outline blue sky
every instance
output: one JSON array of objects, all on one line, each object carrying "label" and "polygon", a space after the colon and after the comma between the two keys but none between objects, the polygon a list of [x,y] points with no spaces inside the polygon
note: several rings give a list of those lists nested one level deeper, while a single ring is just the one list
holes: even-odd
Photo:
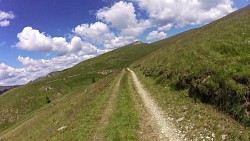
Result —
[{"label": "blue sky", "polygon": [[186,30],[207,24],[249,4],[249,0],[212,0],[208,1],[198,0],[189,0],[191,1],[181,0],[177,1],[173,0],[126,0],[122,1],[114,0],[0,0],[0,85],[7,85],[24,84],[38,77],[43,76],[52,71],[62,70],[72,66],[82,61],[130,43],[136,40],[140,40],[144,42],[151,42],[166,38]]}]

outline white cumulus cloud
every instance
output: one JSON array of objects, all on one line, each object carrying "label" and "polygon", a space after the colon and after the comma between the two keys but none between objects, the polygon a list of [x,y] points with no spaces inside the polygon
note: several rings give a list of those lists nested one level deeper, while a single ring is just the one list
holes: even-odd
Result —
[{"label": "white cumulus cloud", "polygon": [[104,44],[104,47],[108,49],[112,49],[124,46],[132,42],[133,40],[134,42],[134,38],[132,37],[124,37],[120,36],[122,37],[116,37],[110,41],[108,43]]},{"label": "white cumulus cloud", "polygon": [[32,51],[45,52],[52,52],[52,51],[56,52],[61,55],[69,53],[71,53],[79,51],[85,51],[86,53],[93,52],[93,50],[97,50],[97,48],[91,44],[87,42],[82,41],[82,39],[81,38],[76,36],[72,37],[71,41],[69,42],[68,43],[64,37],[53,37],[53,38],[49,35],[45,35],[45,33],[42,33],[38,30],[34,29],[31,27],[25,27],[22,32],[17,34],[19,41],[20,42],[16,43],[16,47],[20,48],[21,49]]},{"label": "white cumulus cloud", "polygon": [[106,7],[102,9],[100,9],[97,13],[97,18],[102,20],[108,23],[111,23],[112,27],[119,29],[123,29],[127,28],[131,25],[136,25],[137,23],[137,21],[135,13],[135,9],[132,3],[129,3],[121,1],[116,3],[110,8]]},{"label": "white cumulus cloud", "polygon": [[160,30],[167,29],[171,24],[178,27],[182,27],[187,25],[191,25],[204,24],[208,23],[224,16],[229,13],[233,12],[235,10],[232,6],[234,1],[230,0],[177,0],[179,1],[173,0],[136,0],[139,4],[140,8],[146,11],[148,14],[152,23],[160,29]]},{"label": "white cumulus cloud", "polygon": [[136,37],[143,33],[144,31],[145,30],[151,26],[151,23],[147,20],[142,20],[144,19],[138,20],[137,20],[135,12],[135,8],[133,5],[133,3],[130,3],[121,1],[116,3],[111,7],[110,8],[106,7],[102,9],[98,10],[97,15],[96,13],[97,19],[98,19],[103,21],[109,24],[111,24],[112,27],[120,31],[121,31],[120,36],[127,37]]},{"label": "white cumulus cloud", "polygon": [[10,22],[11,21],[5,20],[1,21],[0,22],[0,26],[3,27],[9,26]]},{"label": "white cumulus cloud", "polygon": [[0,11],[0,27],[5,27],[10,25],[10,20],[15,18],[15,14],[14,16],[13,12],[9,11],[11,12]]},{"label": "white cumulus cloud", "polygon": [[110,31],[108,26],[104,23],[100,22],[97,22],[93,24],[84,24],[78,25],[78,26],[74,28],[73,32],[87,40],[95,44],[103,44],[106,40],[110,40],[114,38],[115,37],[114,33],[113,33]]},{"label": "white cumulus cloud", "polygon": [[157,39],[155,40],[159,39],[163,39],[167,37],[167,34],[163,32],[153,31],[151,32],[150,32],[148,36],[145,38],[148,40],[154,40]]},{"label": "white cumulus cloud", "polygon": [[17,34],[17,39],[18,37],[19,41],[16,45],[18,47],[25,50],[35,51],[39,51],[48,52],[52,50],[53,48],[53,40],[50,36],[46,36],[44,33],[40,33],[39,30],[36,30],[31,27],[25,27],[22,31],[22,32]]}]

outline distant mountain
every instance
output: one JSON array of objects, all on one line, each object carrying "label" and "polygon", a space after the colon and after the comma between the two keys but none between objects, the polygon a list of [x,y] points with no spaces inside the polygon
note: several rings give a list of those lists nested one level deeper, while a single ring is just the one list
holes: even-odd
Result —
[{"label": "distant mountain", "polygon": [[20,86],[0,86],[0,95],[14,88],[18,87]]}]

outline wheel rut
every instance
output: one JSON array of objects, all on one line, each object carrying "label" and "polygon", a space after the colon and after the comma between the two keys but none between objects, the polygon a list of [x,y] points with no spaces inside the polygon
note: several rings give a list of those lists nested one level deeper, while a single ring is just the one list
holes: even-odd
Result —
[{"label": "wheel rut", "polygon": [[120,87],[121,80],[123,77],[125,73],[125,70],[123,69],[120,76],[119,77],[119,78],[116,83],[113,89],[110,99],[109,98],[108,103],[105,109],[102,114],[99,124],[100,127],[98,128],[97,129],[94,134],[92,138],[93,141],[100,141],[104,140],[103,130],[106,128],[110,120],[110,118],[113,112],[114,106],[117,101],[118,94]]}]

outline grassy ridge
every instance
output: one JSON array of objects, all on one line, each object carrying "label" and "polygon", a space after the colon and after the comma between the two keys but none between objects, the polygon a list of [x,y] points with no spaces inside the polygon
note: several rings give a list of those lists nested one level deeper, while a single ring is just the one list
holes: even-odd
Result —
[{"label": "grassy ridge", "polygon": [[138,112],[134,106],[135,106],[132,99],[131,94],[128,87],[128,73],[126,70],[126,73],[121,81],[121,86],[119,94],[118,93],[118,98],[116,106],[110,120],[110,122],[108,126],[105,130],[106,138],[105,140],[113,141],[114,140],[124,141],[127,140],[139,140],[137,133],[139,129],[139,121]]},{"label": "grassy ridge", "polygon": [[250,126],[250,55],[250,5],[225,17],[200,28],[191,30],[173,37],[154,43],[153,45],[161,44],[163,47],[133,64],[133,68],[138,68],[145,76],[152,77],[156,80],[156,83],[167,85],[176,90],[188,90],[189,96],[206,103],[216,105],[220,109],[229,113],[244,125]]},{"label": "grassy ridge", "polygon": [[9,91],[4,94],[0,96],[0,133],[6,130],[14,125],[17,125],[26,120],[30,118],[30,116],[41,108],[47,105],[46,101],[46,97],[49,97],[53,104],[56,101],[60,101],[65,95],[72,94],[80,89],[85,88],[91,84],[93,76],[98,82],[98,80],[108,76],[113,73],[119,71],[123,68],[129,66],[133,62],[139,59],[155,50],[159,49],[159,46],[155,47],[148,46],[148,44],[140,44],[136,45],[132,44],[104,54],[92,59],[87,60],[73,67],[48,78],[42,79],[17,88]]}]

